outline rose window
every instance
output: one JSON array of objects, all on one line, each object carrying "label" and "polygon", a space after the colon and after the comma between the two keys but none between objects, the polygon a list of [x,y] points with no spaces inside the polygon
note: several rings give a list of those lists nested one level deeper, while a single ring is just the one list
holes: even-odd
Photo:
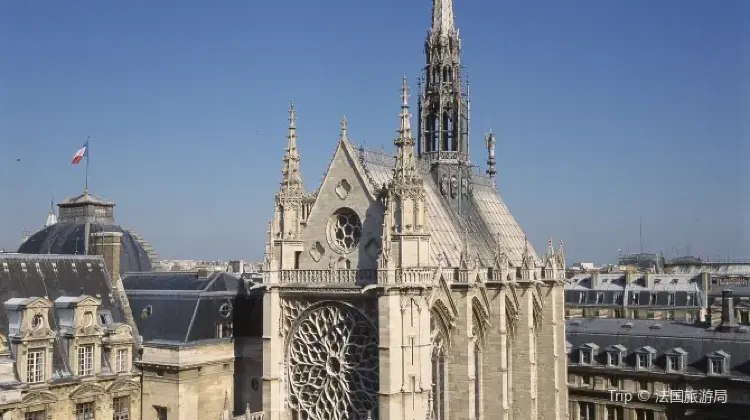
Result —
[{"label": "rose window", "polygon": [[346,208],[337,211],[332,217],[330,224],[330,233],[331,239],[337,248],[345,252],[350,252],[355,249],[359,242],[361,237],[362,224],[358,215],[350,209]]},{"label": "rose window", "polygon": [[378,385],[377,333],[372,325],[361,313],[350,307],[340,304],[314,307],[303,314],[290,333],[288,344],[288,360],[289,404],[300,420],[357,420],[366,418],[367,413],[372,410],[375,417]]}]

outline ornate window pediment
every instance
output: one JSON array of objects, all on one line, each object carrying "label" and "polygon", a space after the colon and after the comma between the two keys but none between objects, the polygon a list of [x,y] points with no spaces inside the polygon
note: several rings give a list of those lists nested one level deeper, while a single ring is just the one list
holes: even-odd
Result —
[{"label": "ornate window pediment", "polygon": [[21,407],[26,407],[43,404],[52,404],[57,402],[57,398],[54,393],[47,391],[31,391],[22,398],[21,403]]},{"label": "ornate window pediment", "polygon": [[134,392],[139,390],[139,384],[134,381],[125,379],[121,379],[114,382],[106,388],[107,393],[113,394],[118,393],[127,393]]},{"label": "ornate window pediment", "polygon": [[91,383],[84,383],[78,387],[73,391],[69,394],[69,398],[75,400],[87,399],[88,398],[97,397],[105,393],[105,389],[97,384]]},{"label": "ornate window pediment", "polygon": [[39,339],[42,340],[54,338],[55,334],[50,327],[49,320],[49,314],[52,304],[48,299],[37,297],[29,298],[13,298],[5,302],[5,307],[9,320],[9,331],[11,336],[19,337],[24,341]]},{"label": "ornate window pediment", "polygon": [[132,332],[132,327],[126,324],[113,324],[109,329],[109,333],[106,339],[107,344],[120,343],[131,343],[134,339]]}]

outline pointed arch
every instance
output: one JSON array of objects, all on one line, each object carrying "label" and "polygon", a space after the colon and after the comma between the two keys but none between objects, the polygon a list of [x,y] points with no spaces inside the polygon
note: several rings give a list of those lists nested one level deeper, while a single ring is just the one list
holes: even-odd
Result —
[{"label": "pointed arch", "polygon": [[431,341],[432,348],[431,353],[432,382],[430,392],[430,401],[431,419],[436,420],[447,420],[447,386],[448,382],[446,378],[447,374],[446,364],[447,360],[447,353],[450,343],[450,321],[448,309],[442,300],[438,299],[433,306],[430,313]]}]

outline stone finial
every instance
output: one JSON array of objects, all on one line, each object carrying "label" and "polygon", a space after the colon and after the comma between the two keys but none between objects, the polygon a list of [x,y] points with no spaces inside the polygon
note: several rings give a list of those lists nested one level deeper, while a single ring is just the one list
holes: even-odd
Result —
[{"label": "stone finial", "polygon": [[485,137],[488,154],[488,161],[487,159],[488,168],[486,172],[490,177],[494,178],[496,174],[496,161],[495,156],[496,142],[494,134],[490,130]]},{"label": "stone finial", "polygon": [[394,170],[394,181],[401,184],[412,184],[419,183],[421,179],[418,174],[415,156],[414,141],[410,124],[410,120],[411,116],[409,112],[408,97],[408,88],[405,75],[402,81],[402,102],[400,118],[400,127],[398,131],[399,135],[394,142],[397,148],[396,158],[396,162]]},{"label": "stone finial", "polygon": [[347,120],[345,114],[341,119],[340,140],[343,141],[348,141],[347,124]]}]

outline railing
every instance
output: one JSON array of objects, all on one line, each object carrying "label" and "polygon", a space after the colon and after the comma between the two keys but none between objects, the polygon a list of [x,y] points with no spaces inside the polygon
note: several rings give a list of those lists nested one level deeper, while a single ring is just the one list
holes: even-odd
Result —
[{"label": "railing", "polygon": [[252,413],[248,411],[245,411],[247,412],[243,414],[238,416],[234,416],[232,420],[264,420],[264,412],[256,412]]},{"label": "railing", "polygon": [[427,269],[405,269],[396,271],[396,283],[401,283],[405,284],[412,283],[428,283],[432,281],[433,275],[433,270]]},{"label": "railing", "polygon": [[279,283],[340,283],[363,284],[373,284],[377,283],[378,275],[378,270],[372,269],[365,270],[363,269],[356,270],[340,269],[332,269],[328,270],[279,270]]}]

